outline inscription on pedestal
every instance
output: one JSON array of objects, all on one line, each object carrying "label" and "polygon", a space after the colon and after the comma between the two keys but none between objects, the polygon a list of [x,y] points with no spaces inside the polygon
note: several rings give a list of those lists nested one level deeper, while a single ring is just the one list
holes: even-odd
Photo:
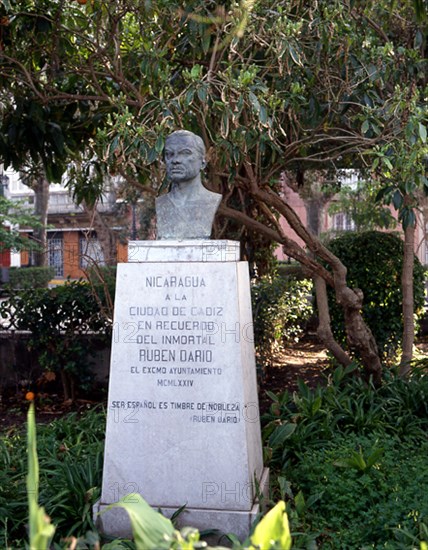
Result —
[{"label": "inscription on pedestal", "polygon": [[[255,492],[254,477],[260,478],[262,467],[257,396],[255,378],[251,311],[243,315],[238,281],[247,271],[238,269],[238,263],[196,263],[128,264],[119,266],[117,295],[116,299],[108,412],[105,466],[103,480],[102,503],[112,502],[130,492],[139,492],[154,506],[180,506],[184,504],[198,508],[249,510],[253,506]],[[244,497],[223,499],[222,493],[214,494],[212,487],[230,487]],[[252,448],[253,440],[257,442],[257,447]]]}]

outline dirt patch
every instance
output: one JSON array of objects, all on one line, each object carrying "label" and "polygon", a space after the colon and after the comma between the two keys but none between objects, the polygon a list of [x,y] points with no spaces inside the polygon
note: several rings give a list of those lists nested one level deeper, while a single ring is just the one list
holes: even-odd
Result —
[{"label": "dirt patch", "polygon": [[260,402],[260,408],[262,413],[266,411],[272,401],[266,394],[266,391],[270,391],[276,394],[286,391],[292,392],[297,390],[299,379],[306,383],[309,387],[313,388],[319,385],[324,385],[329,371],[329,361],[325,347],[321,344],[315,336],[309,335],[297,342],[277,356],[272,364],[267,368],[263,379],[260,386],[259,398]]}]

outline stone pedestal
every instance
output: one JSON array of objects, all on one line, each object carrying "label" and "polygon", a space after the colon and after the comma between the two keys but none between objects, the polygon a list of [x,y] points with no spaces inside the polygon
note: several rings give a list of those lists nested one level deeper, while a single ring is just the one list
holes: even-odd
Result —
[{"label": "stone pedestal", "polygon": [[[247,262],[239,262],[239,244],[231,241],[150,241],[130,243],[128,263],[118,265],[102,495],[95,511],[100,511],[126,494],[139,493],[154,507],[169,515],[185,504],[187,509],[179,516],[179,525],[191,525],[202,529],[213,528],[245,538],[260,508],[258,495],[268,490],[268,474],[263,468],[255,365],[249,279]],[[130,526],[125,512],[115,509],[98,516],[100,530],[110,535],[130,536]]]}]

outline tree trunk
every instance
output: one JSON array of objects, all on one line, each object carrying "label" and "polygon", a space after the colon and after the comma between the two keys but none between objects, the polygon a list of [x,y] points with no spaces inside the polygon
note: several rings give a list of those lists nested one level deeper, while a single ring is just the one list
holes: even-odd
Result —
[{"label": "tree trunk", "polygon": [[[329,309],[326,282],[320,275],[313,276],[318,314],[318,322],[317,335],[323,343],[341,365],[348,366],[352,361],[350,357],[335,339],[331,327],[331,319]],[[323,205],[322,197],[318,194],[318,197],[307,198],[304,200],[307,214],[307,225],[309,230],[315,237],[319,238],[321,231],[321,226],[320,222]]]},{"label": "tree trunk", "polygon": [[39,218],[42,226],[33,230],[34,239],[39,245],[40,249],[35,251],[34,256],[34,262],[36,267],[44,267],[48,265],[48,252],[47,229],[48,214],[49,192],[49,183],[44,174],[32,180],[30,187],[32,188],[35,194],[35,215]]},{"label": "tree trunk", "polygon": [[413,286],[414,272],[414,252],[415,226],[408,226],[404,231],[404,254],[402,274],[402,288],[403,300],[402,304],[403,318],[403,327],[402,354],[399,373],[401,377],[407,376],[410,370],[410,363],[413,356],[414,334],[415,330],[414,325],[414,290]]},{"label": "tree trunk", "polygon": [[331,320],[329,310],[326,285],[325,281],[319,276],[315,276],[314,280],[318,313],[319,317],[318,322],[319,322],[317,332],[318,336],[323,343],[341,365],[345,366],[349,365],[352,361],[348,354],[343,349],[334,338],[331,328]]},{"label": "tree trunk", "polygon": [[322,213],[323,206],[322,201],[318,198],[313,198],[304,200],[307,216],[307,224],[312,233],[318,237],[320,236],[321,229],[320,226],[320,221]]},{"label": "tree trunk", "polygon": [[308,248],[314,255],[327,263],[333,272],[333,279],[325,279],[327,283],[333,283],[337,302],[343,307],[347,337],[349,348],[358,355],[362,363],[367,379],[372,378],[374,385],[380,385],[382,378],[382,366],[376,342],[371,331],[363,319],[361,313],[363,296],[361,290],[348,288],[346,280],[346,268],[338,258],[328,250],[318,238],[305,228],[298,216],[288,204],[272,192],[258,189],[256,196],[265,203],[276,208],[279,213],[283,215],[296,234],[302,238]]},{"label": "tree trunk", "polygon": [[[222,214],[227,215],[241,221],[250,227],[257,229],[266,234],[275,235],[274,239],[280,244],[284,245],[285,253],[300,262],[306,267],[312,276],[318,275],[334,288],[337,302],[343,307],[348,344],[352,351],[357,354],[361,361],[366,379],[372,379],[375,385],[380,385],[382,380],[382,366],[376,342],[372,333],[362,317],[361,312],[363,295],[359,289],[351,289],[347,286],[346,275],[347,269],[338,258],[314,235],[305,227],[296,213],[287,202],[267,187],[259,187],[252,165],[248,163],[246,167],[247,175],[246,184],[254,198],[269,207],[274,209],[285,218],[292,229],[304,242],[308,250],[312,253],[313,257],[309,257],[301,246],[291,239],[269,228],[264,232],[265,226],[255,220],[248,220],[247,216],[241,212],[237,213],[223,206],[220,210]],[[330,267],[331,272],[326,269],[319,260],[324,262]]]},{"label": "tree trunk", "polygon": [[104,256],[105,265],[115,265],[117,262],[117,258],[116,247],[117,241],[115,233],[109,226],[104,218],[97,209],[96,206],[90,207],[85,203],[83,203],[83,207],[89,216],[91,221],[91,226],[94,228]]}]

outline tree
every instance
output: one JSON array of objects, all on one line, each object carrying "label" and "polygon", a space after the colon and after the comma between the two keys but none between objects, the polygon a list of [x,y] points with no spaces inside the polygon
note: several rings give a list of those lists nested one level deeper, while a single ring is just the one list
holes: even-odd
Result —
[{"label": "tree", "polygon": [[37,250],[40,248],[37,242],[21,235],[14,226],[32,227],[34,229],[40,228],[41,224],[38,218],[30,213],[28,209],[19,203],[13,202],[0,195],[0,247],[3,251],[12,249],[19,250]]},{"label": "tree", "polygon": [[[97,158],[109,172],[120,173],[128,182],[152,193],[164,183],[155,165],[162,152],[165,135],[180,126],[201,134],[209,148],[208,182],[213,190],[223,192],[224,198],[220,213],[226,227],[230,220],[283,245],[287,254],[302,263],[317,280],[322,335],[338,359],[346,364],[355,351],[368,374],[380,382],[381,364],[374,339],[361,317],[362,294],[346,286],[346,268],[301,222],[281,195],[279,183],[281,172],[298,185],[304,185],[307,174],[315,170],[368,166],[382,183],[387,175],[379,167],[393,162],[406,137],[407,120],[419,116],[418,148],[423,141],[426,116],[422,108],[426,92],[424,20],[418,23],[411,2],[325,0],[304,2],[289,0],[233,3],[158,1],[139,3],[128,0],[96,0],[83,6],[49,0],[36,4],[29,0],[19,0],[4,15],[7,19],[0,59],[0,77],[7,93],[7,112],[17,112],[11,97],[15,95],[50,111],[43,135],[52,144],[54,155],[48,153],[43,143],[33,152],[45,164],[49,178],[66,158],[78,153]],[[342,350],[332,337],[325,301],[325,285],[334,286],[337,300],[343,307],[350,351]],[[284,235],[276,217],[283,216],[305,244],[306,250]],[[74,188],[77,196],[95,197],[100,189],[90,186]],[[5,152],[11,139],[8,133],[0,150],[8,162],[19,162],[20,149],[13,158]],[[397,106],[404,97],[408,112],[405,120]],[[56,126],[49,125],[55,113],[63,113],[55,119]]]},{"label": "tree", "polygon": [[34,204],[34,216],[38,219],[39,223],[33,230],[33,240],[38,243],[38,248],[33,254],[35,266],[40,267],[44,267],[48,265],[48,247],[47,232],[48,214],[49,192],[49,182],[46,177],[43,167],[39,166],[29,166],[21,167],[20,176],[23,183],[33,190],[35,199]]},{"label": "tree", "polygon": [[328,211],[330,215],[338,214],[342,213],[349,217],[353,222],[355,226],[355,231],[359,232],[377,229],[392,229],[396,227],[397,223],[389,208],[382,203],[376,200],[379,189],[376,188],[372,181],[366,181],[358,179],[355,187],[346,186],[342,187],[329,207]]}]

